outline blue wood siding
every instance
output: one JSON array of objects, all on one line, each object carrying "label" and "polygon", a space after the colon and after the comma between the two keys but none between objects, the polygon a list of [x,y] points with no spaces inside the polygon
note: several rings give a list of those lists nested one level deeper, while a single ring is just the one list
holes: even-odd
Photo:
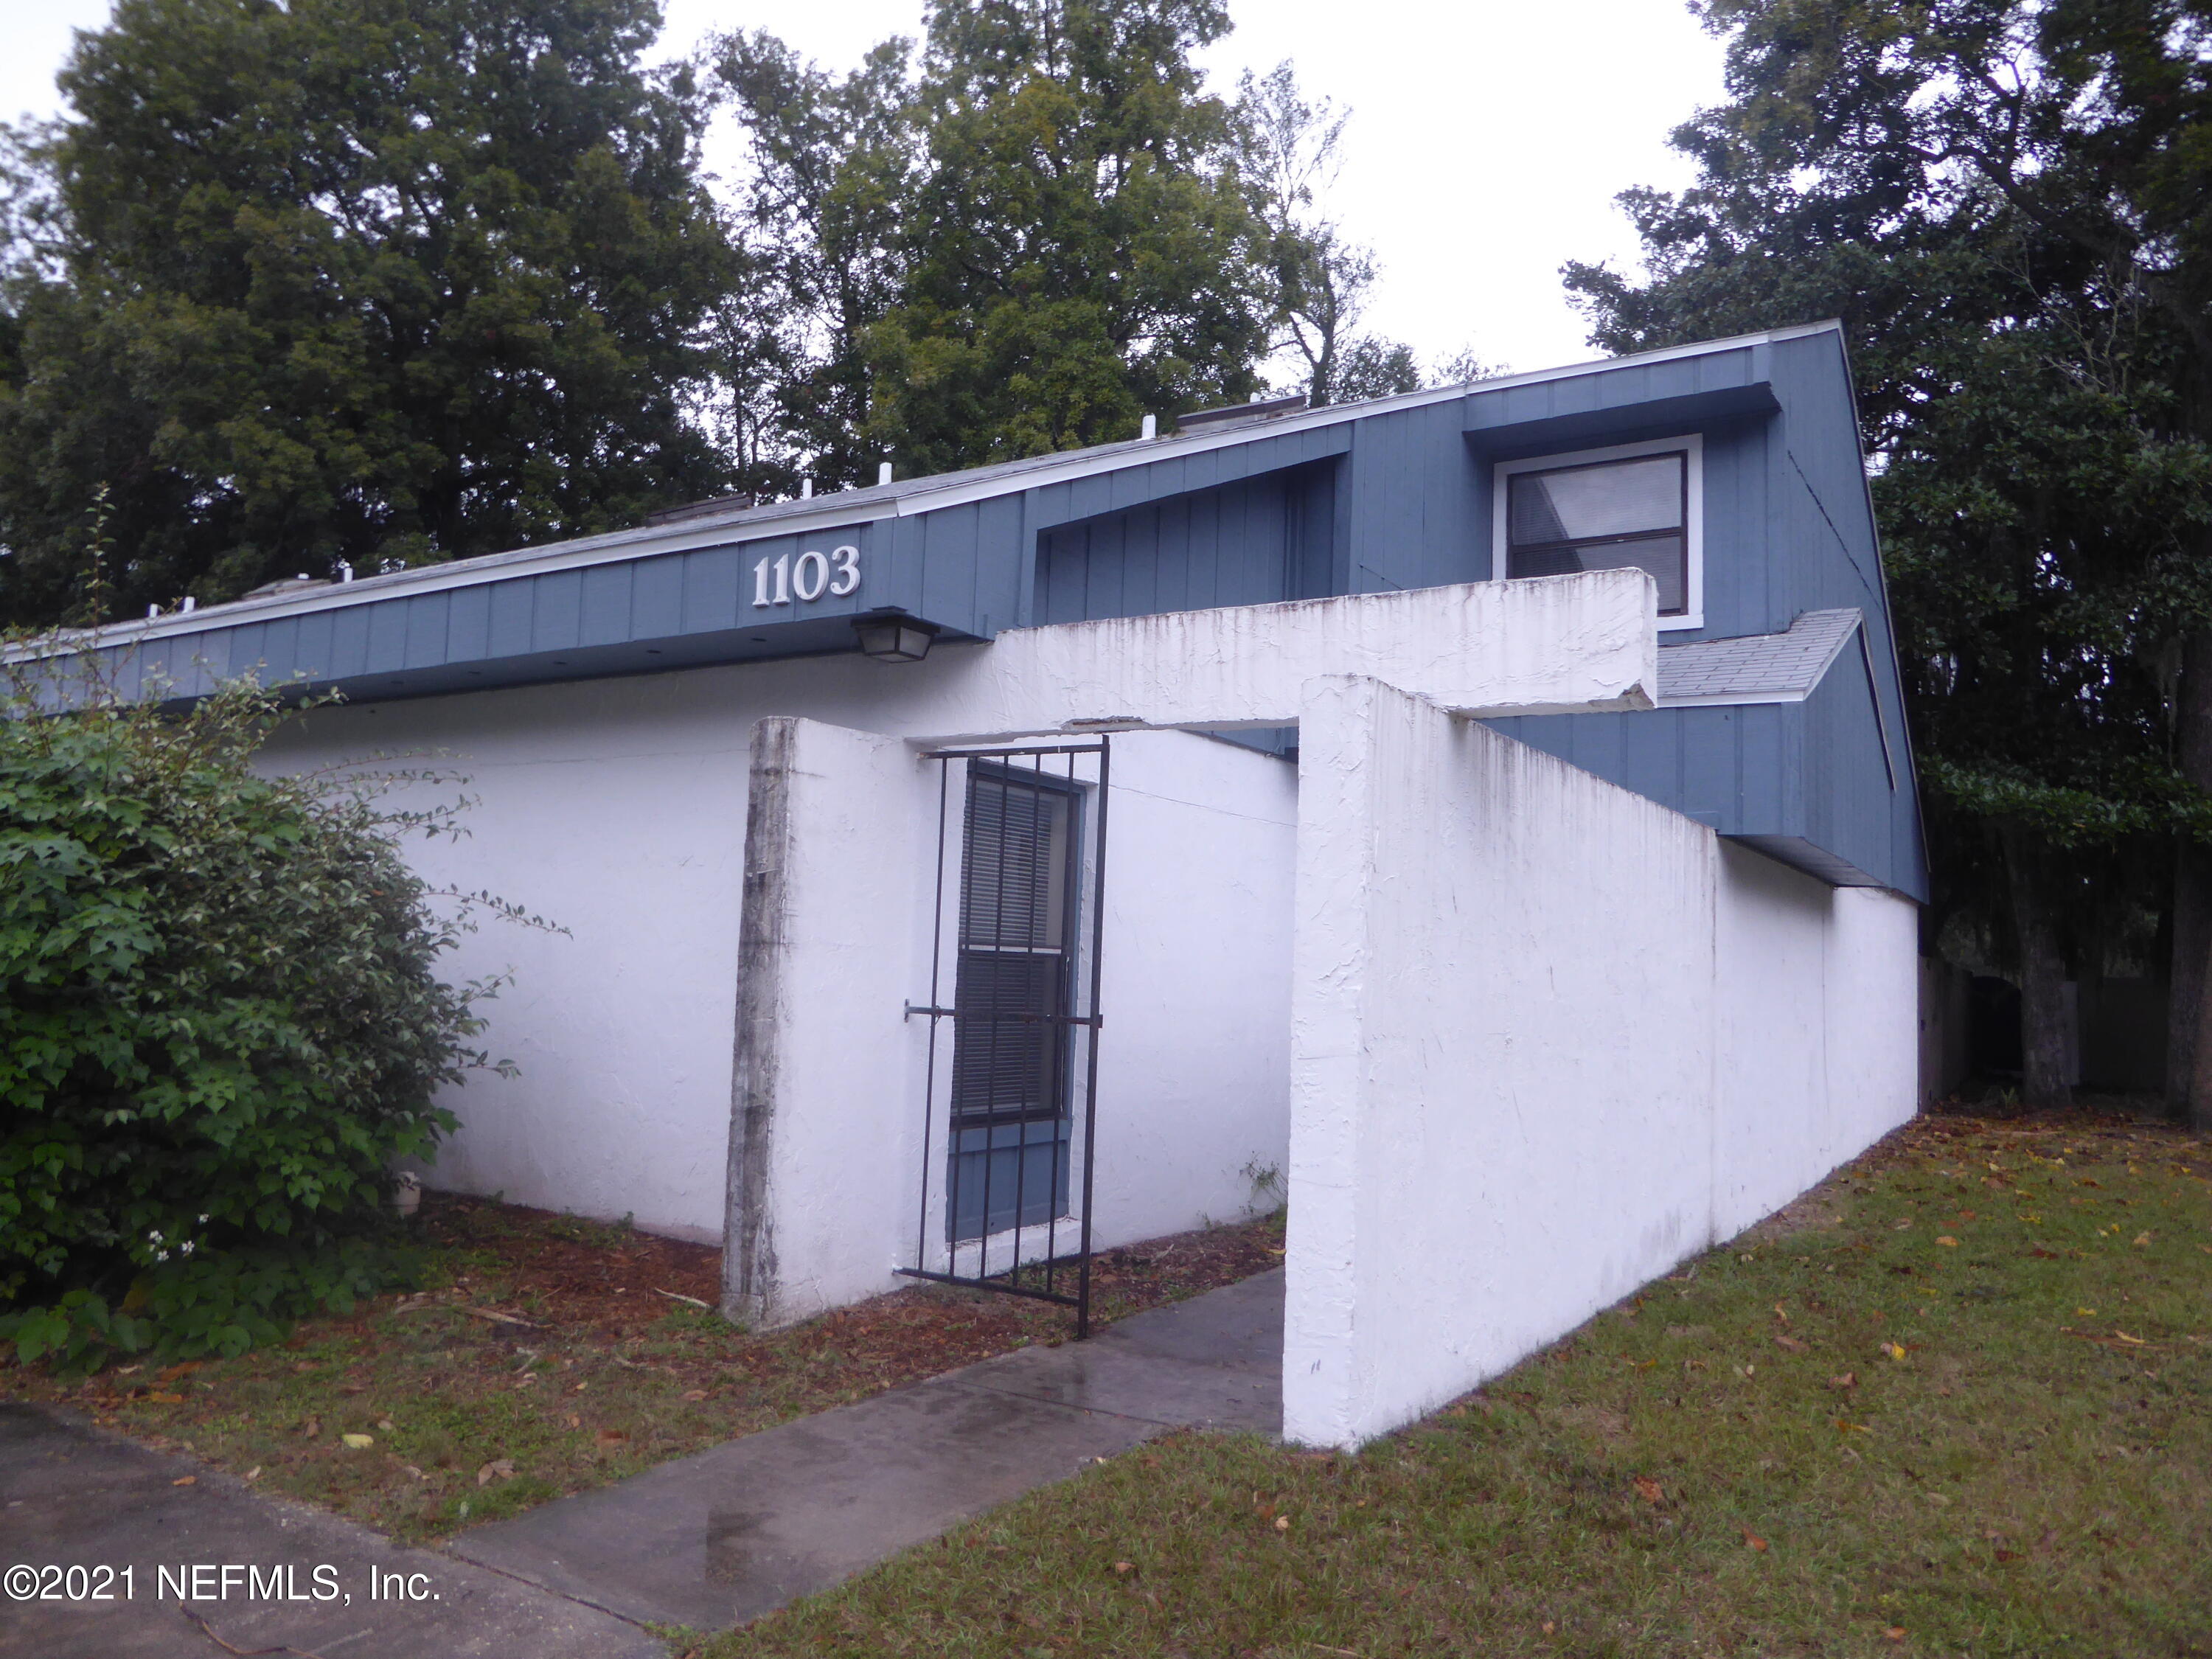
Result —
[{"label": "blue wood siding", "polygon": [[[126,685],[186,699],[239,672],[341,689],[355,697],[393,696],[851,649],[853,613],[898,606],[961,637],[986,638],[1013,627],[1487,580],[1500,574],[1492,544],[1492,479],[1498,462],[1695,432],[1703,441],[1703,627],[1667,633],[1667,643],[1780,632],[1807,610],[1850,606],[1866,617],[1868,652],[1840,659],[1808,702],[1504,720],[1497,728],[1765,848],[1923,896],[1926,884],[1910,750],[1840,336],[1826,331],[1717,346],[1664,361],[1597,364],[1526,383],[1346,412],[1346,419],[1285,431],[1262,421],[1202,450],[1171,443],[1107,452],[1088,475],[1042,483],[988,471],[935,507],[927,495],[856,498],[851,524],[765,538],[694,549],[590,550],[569,569],[480,568],[472,585],[441,588],[369,580],[342,606],[285,617],[209,616],[197,631],[112,654]],[[860,549],[865,579],[855,594],[763,610],[753,605],[755,567],[847,544]]]},{"label": "blue wood siding", "polygon": [[1324,463],[1243,479],[1044,529],[1039,539],[1036,619],[1049,623],[1270,602],[1307,595],[1309,583],[1327,581],[1327,533],[1334,515],[1334,468]]}]

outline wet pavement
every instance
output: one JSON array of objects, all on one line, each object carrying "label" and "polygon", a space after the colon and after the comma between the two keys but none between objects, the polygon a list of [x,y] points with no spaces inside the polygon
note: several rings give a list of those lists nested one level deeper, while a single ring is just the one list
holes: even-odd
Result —
[{"label": "wet pavement", "polygon": [[715,1629],[744,1622],[841,1580],[1024,1492],[1177,1426],[1274,1433],[1279,1433],[1283,1276],[1279,1270],[1117,1323],[1085,1343],[1023,1350],[854,1405],[787,1423],[599,1490],[547,1504],[518,1518],[462,1533],[448,1546],[457,1555],[629,1619]]},{"label": "wet pavement", "polygon": [[268,1495],[186,1457],[161,1454],[27,1404],[0,1405],[0,1653],[27,1659],[222,1659],[225,1653],[302,1654],[339,1659],[665,1659],[665,1645],[610,1613],[435,1552],[404,1547],[365,1528]]}]

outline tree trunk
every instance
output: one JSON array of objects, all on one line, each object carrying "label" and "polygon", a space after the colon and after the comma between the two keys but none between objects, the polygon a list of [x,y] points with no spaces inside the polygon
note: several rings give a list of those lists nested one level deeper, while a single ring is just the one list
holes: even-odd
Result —
[{"label": "tree trunk", "polygon": [[[2203,1036],[2212,1005],[2204,994],[2212,957],[2212,853],[2185,842],[2177,856],[2168,1026],[2168,1092],[2171,1114],[2200,1128],[2212,1125],[2212,1046]],[[2184,778],[2199,787],[2212,791],[2212,632],[2198,631],[2185,641],[2176,708],[2178,759]]]},{"label": "tree trunk", "polygon": [[2169,1116],[2185,1121],[2189,1115],[2196,1044],[2208,951],[2212,951],[2212,858],[2185,838],[2176,848],[2171,930],[2165,1098]]},{"label": "tree trunk", "polygon": [[2020,958],[2024,1103],[2032,1109],[2064,1109],[2073,1104],[2066,1065],[2069,1031],[2064,1000],[2065,963],[2055,920],[2042,882],[2040,864],[2023,832],[2007,830],[2003,848]]}]

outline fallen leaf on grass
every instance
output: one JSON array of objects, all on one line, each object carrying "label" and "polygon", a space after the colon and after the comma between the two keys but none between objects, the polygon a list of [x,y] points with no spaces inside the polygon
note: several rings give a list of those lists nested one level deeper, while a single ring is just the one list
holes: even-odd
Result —
[{"label": "fallen leaf on grass", "polygon": [[1274,1522],[1274,1528],[1279,1531],[1287,1531],[1291,1524],[1288,1516],[1279,1516]]},{"label": "fallen leaf on grass", "polygon": [[1773,1307],[1773,1311],[1777,1318],[1786,1325],[1790,1322],[1790,1316],[1780,1304],[1775,1304]]},{"label": "fallen leaf on grass", "polygon": [[1774,1339],[1776,1345],[1788,1352],[1802,1353],[1809,1352],[1809,1346],[1805,1342],[1784,1334],[1777,1334]]},{"label": "fallen leaf on grass", "polygon": [[1648,1504],[1656,1507],[1664,1501],[1663,1487],[1658,1482],[1648,1477],[1636,1476],[1632,1483],[1636,1494]]},{"label": "fallen leaf on grass", "polygon": [[2138,1234],[2132,1242],[2133,1245],[2140,1247],[2148,1245],[2152,1241],[2152,1235],[2148,1230]]},{"label": "fallen leaf on grass", "polygon": [[708,1391],[704,1389],[690,1389],[684,1392],[681,1398],[688,1401],[703,1401],[708,1396]]},{"label": "fallen leaf on grass", "polygon": [[1850,1422],[1844,1419],[1833,1419],[1835,1427],[1840,1431],[1846,1433],[1855,1433],[1869,1434],[1872,1431],[1865,1425]]},{"label": "fallen leaf on grass", "polygon": [[346,1433],[340,1437],[343,1444],[352,1449],[367,1449],[374,1444],[374,1437],[364,1433]]},{"label": "fallen leaf on grass", "polygon": [[184,1486],[196,1484],[197,1477],[192,1474],[173,1480],[171,1484],[176,1486]]},{"label": "fallen leaf on grass", "polygon": [[1903,1345],[1893,1341],[1882,1344],[1882,1351],[1893,1360],[1902,1361],[1907,1358],[1907,1351]]},{"label": "fallen leaf on grass", "polygon": [[1741,1528],[1744,1543],[1753,1551],[1760,1553],[1767,1552],[1769,1548],[1767,1541],[1759,1537],[1748,1528]]},{"label": "fallen leaf on grass", "polygon": [[1832,1376],[1829,1380],[1829,1386],[1841,1389],[1847,1390],[1853,1389],[1856,1386],[1856,1372],[1848,1372]]},{"label": "fallen leaf on grass", "polygon": [[511,1479],[514,1477],[514,1466],[511,1459],[500,1459],[488,1462],[478,1469],[476,1475],[476,1482],[479,1487],[488,1485],[494,1479]]},{"label": "fallen leaf on grass", "polygon": [[249,1483],[258,1480],[262,1473],[262,1466],[256,1466],[245,1473],[242,1479]]},{"label": "fallen leaf on grass", "polygon": [[144,1396],[145,1403],[160,1404],[181,1404],[184,1397],[179,1394],[170,1392],[152,1392]]},{"label": "fallen leaf on grass", "polygon": [[1948,1235],[1938,1236],[1936,1242],[1939,1246],[1949,1248],[1956,1248],[1960,1241],[1954,1237]]},{"label": "fallen leaf on grass", "polygon": [[1882,1634],[1887,1639],[1893,1642],[1901,1643],[1905,1638],[1907,1632],[1902,1626],[1884,1627]]},{"label": "fallen leaf on grass", "polygon": [[595,1441],[603,1447],[613,1445],[626,1441],[629,1437],[626,1431],[617,1429],[601,1429],[595,1434]]},{"label": "fallen leaf on grass", "polygon": [[1117,1575],[1125,1575],[1134,1571],[1134,1564],[1125,1560],[1113,1563],[1113,1571]]}]

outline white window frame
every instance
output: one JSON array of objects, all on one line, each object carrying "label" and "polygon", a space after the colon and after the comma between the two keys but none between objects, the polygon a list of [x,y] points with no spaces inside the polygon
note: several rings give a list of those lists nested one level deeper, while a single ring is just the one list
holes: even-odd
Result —
[{"label": "white window frame", "polygon": [[1704,627],[1705,568],[1703,544],[1704,517],[1701,434],[1691,433],[1672,437],[1498,462],[1494,468],[1492,546],[1493,579],[1505,579],[1509,562],[1508,479],[1516,474],[1673,453],[1686,453],[1685,562],[1686,565],[1685,611],[1682,615],[1658,617],[1659,631],[1690,630]]}]

